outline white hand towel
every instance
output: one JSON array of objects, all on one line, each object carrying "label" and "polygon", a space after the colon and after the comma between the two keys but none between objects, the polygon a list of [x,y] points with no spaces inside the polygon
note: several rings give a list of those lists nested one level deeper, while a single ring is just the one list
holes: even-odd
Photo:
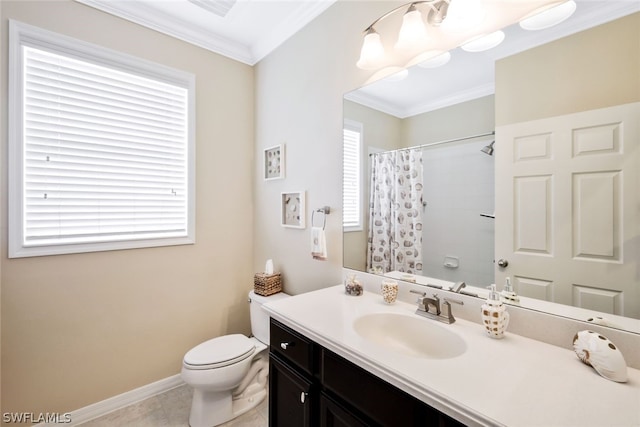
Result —
[{"label": "white hand towel", "polygon": [[326,241],[325,230],[321,227],[311,227],[311,254],[313,259],[320,260],[326,260],[327,258]]}]

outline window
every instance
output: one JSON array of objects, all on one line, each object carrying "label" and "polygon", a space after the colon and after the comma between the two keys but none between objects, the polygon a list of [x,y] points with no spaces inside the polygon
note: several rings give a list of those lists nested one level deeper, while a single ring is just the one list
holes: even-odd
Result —
[{"label": "window", "polygon": [[194,101],[195,79],[192,75],[20,23],[10,21],[9,162],[9,257],[21,257],[194,243]]},{"label": "window", "polygon": [[362,142],[362,124],[349,120],[345,120],[344,124],[343,149],[343,225],[344,231],[359,231],[363,229],[362,222],[362,191],[361,164]]}]

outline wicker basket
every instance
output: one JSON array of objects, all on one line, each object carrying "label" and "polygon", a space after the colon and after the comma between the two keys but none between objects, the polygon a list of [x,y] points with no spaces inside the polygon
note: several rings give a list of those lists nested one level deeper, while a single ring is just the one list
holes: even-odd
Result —
[{"label": "wicker basket", "polygon": [[269,275],[265,273],[256,273],[254,277],[254,290],[256,294],[264,296],[268,296],[282,291],[281,273],[276,273]]}]

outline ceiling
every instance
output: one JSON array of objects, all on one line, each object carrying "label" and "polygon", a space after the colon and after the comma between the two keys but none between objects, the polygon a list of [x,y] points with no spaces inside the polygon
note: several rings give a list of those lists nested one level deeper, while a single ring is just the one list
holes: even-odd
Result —
[{"label": "ceiling", "polygon": [[337,0],[76,0],[76,1],[158,31],[249,65],[254,65],[334,3]]},{"label": "ceiling", "polygon": [[[75,0],[79,2],[247,64],[254,65],[333,4],[337,0]],[[469,53],[457,48],[451,50],[452,60],[440,68],[426,69],[415,66],[410,69],[407,77],[403,81],[380,80],[348,95],[348,99],[402,118],[444,107],[494,93],[494,62],[499,59],[640,10],[640,0],[575,0],[578,4],[576,12],[566,21],[555,27],[541,31],[524,31],[516,24],[505,28],[506,40],[496,48],[480,53]],[[357,58],[353,57],[354,69]]]}]

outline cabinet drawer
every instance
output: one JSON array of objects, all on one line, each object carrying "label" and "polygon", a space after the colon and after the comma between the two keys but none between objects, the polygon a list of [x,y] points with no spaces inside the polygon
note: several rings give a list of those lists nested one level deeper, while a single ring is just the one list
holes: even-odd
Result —
[{"label": "cabinet drawer", "polygon": [[362,413],[376,425],[387,427],[397,427],[440,426],[440,417],[437,411],[397,388],[332,352],[322,348],[321,378],[323,386],[348,404]]},{"label": "cabinet drawer", "polygon": [[292,363],[312,376],[315,372],[314,343],[307,338],[303,336],[275,320],[271,318],[270,329],[270,351],[281,356],[285,360]]}]

